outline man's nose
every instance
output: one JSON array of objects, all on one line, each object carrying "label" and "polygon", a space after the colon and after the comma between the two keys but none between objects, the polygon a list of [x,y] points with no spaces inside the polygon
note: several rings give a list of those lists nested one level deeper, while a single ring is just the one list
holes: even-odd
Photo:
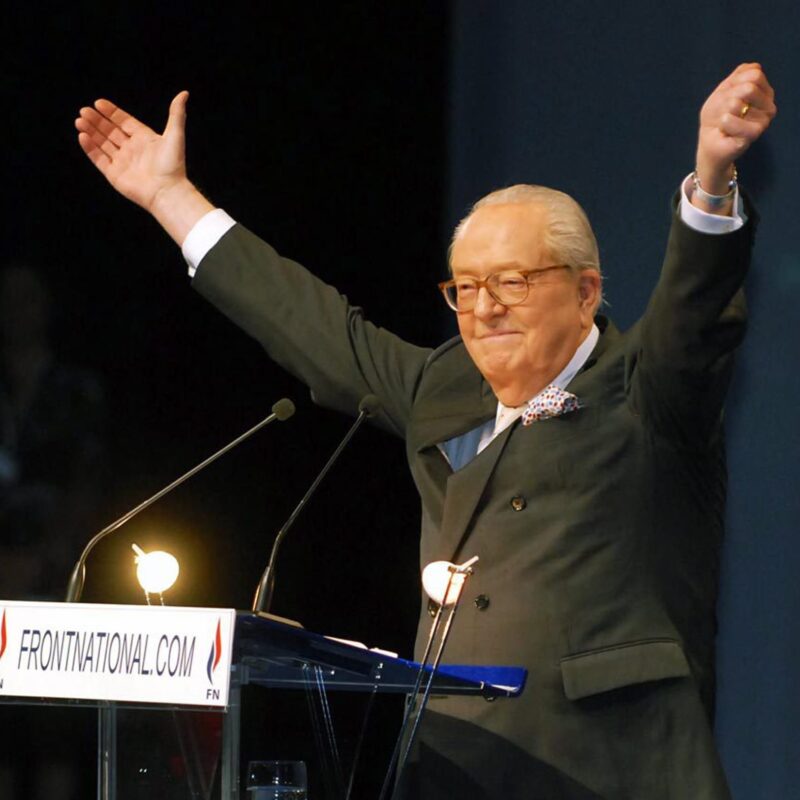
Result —
[{"label": "man's nose", "polygon": [[503,314],[506,308],[493,297],[485,286],[481,286],[478,290],[473,314],[480,319],[484,320],[494,316]]}]

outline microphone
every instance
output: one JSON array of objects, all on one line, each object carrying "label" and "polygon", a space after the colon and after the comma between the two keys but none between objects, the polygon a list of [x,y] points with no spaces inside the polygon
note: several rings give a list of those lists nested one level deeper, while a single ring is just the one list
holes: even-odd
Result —
[{"label": "microphone", "polygon": [[101,540],[120,527],[165,495],[265,426],[276,420],[285,421],[295,413],[295,407],[292,401],[283,397],[272,406],[270,415],[180,477],[100,531],[89,541],[75,565],[71,574],[64,602],[80,602],[85,580],[85,564],[90,553]]},{"label": "microphone", "polygon": [[279,531],[274,541],[269,561],[256,590],[251,611],[257,613],[268,614],[271,605],[275,582],[275,567],[278,551],[282,542],[295,520],[352,437],[366,418],[375,416],[381,407],[381,401],[374,395],[370,394],[363,397],[358,406],[359,413],[356,420],[329,459],[317,477],[293,511],[283,526]]}]

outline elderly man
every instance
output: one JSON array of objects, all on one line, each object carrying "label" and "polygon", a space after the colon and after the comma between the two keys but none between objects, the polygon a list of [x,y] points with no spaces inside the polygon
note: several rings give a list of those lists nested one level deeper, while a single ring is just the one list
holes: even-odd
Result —
[{"label": "elderly man", "polygon": [[[530,672],[525,694],[515,701],[433,698],[405,788],[409,797],[528,798],[725,798],[728,792],[712,740],[715,609],[725,487],[722,406],[746,318],[741,289],[750,258],[755,216],[739,197],[734,162],[765,131],[775,113],[772,89],[758,64],[742,64],[715,89],[701,110],[695,171],[681,188],[662,273],[643,318],[624,335],[599,313],[601,282],[596,243],[585,216],[575,202],[557,191],[527,186],[511,187],[483,198],[455,231],[451,251],[452,280],[441,284],[446,300],[456,313],[461,336],[434,350],[413,346],[370,324],[335,291],[258,239],[208,202],[187,180],[184,159],[185,92],[173,99],[164,135],[158,135],[107,100],[99,100],[76,120],[81,148],[117,190],[152,213],[183,250],[197,289],[265,346],[268,353],[307,383],[320,403],[352,413],[362,395],[372,391],[383,400],[382,426],[405,438],[409,463],[422,499],[422,562],[479,554],[482,565],[469,586],[474,599],[459,617],[448,648],[451,662],[524,664]],[[423,607],[420,634],[429,626]]]}]

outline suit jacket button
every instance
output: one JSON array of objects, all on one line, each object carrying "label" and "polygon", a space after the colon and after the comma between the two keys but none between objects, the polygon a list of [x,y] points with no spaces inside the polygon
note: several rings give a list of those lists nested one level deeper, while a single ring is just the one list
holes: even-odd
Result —
[{"label": "suit jacket button", "polygon": [[526,499],[522,496],[514,496],[511,500],[511,506],[513,510],[517,512],[521,511],[526,508],[527,503]]},{"label": "suit jacket button", "polygon": [[475,607],[479,610],[484,611],[488,608],[490,604],[490,600],[489,596],[484,594],[480,594],[475,598],[474,603]]},{"label": "suit jacket button", "polygon": [[432,618],[435,617],[439,609],[439,604],[430,598],[428,601],[427,608],[428,613]]}]

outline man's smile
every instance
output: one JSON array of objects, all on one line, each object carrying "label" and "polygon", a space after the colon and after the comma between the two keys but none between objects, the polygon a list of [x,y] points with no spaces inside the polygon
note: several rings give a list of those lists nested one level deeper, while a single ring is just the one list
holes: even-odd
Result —
[{"label": "man's smile", "polygon": [[489,330],[484,333],[478,334],[474,337],[481,341],[486,341],[499,340],[509,336],[517,335],[521,335],[519,331],[513,330]]}]

